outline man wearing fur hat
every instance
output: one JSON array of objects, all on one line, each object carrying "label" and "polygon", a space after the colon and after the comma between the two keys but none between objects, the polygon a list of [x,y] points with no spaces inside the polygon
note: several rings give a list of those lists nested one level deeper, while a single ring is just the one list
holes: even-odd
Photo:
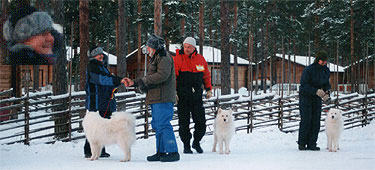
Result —
[{"label": "man wearing fur hat", "polygon": [[189,154],[193,153],[190,147],[190,140],[192,137],[189,126],[190,122],[190,113],[192,116],[194,124],[194,138],[192,146],[198,153],[203,153],[203,150],[200,145],[200,141],[206,133],[206,123],[205,112],[202,99],[203,90],[202,86],[207,91],[206,98],[210,98],[212,94],[211,75],[209,71],[207,63],[203,56],[197,53],[195,39],[191,37],[187,37],[183,43],[183,49],[176,49],[176,56],[174,57],[177,88],[178,107],[179,127],[179,134],[184,146],[184,153]]},{"label": "man wearing fur hat", "polygon": [[[108,63],[108,56],[104,54],[102,47],[93,46],[87,53],[89,60],[86,73],[86,109],[92,112],[99,111],[100,116],[104,117],[109,119],[114,111],[116,111],[116,103],[114,93],[116,89],[121,83],[125,83],[125,79],[117,76],[112,75],[106,67],[106,63]],[[92,154],[90,146],[87,139],[84,146],[84,153],[86,158],[90,158]],[[103,148],[100,157],[108,157],[111,155],[107,153],[106,154],[104,146]]]},{"label": "man wearing fur hat", "polygon": [[176,81],[174,71],[174,66],[173,59],[165,49],[165,40],[159,36],[152,34],[149,38],[146,44],[147,54],[151,57],[146,76],[132,80],[128,78],[125,78],[126,81],[125,86],[137,86],[141,91],[146,93],[146,103],[151,105],[152,119],[151,123],[152,127],[155,131],[156,141],[156,154],[147,157],[147,161],[154,161],[169,162],[178,161],[180,158],[174,133],[173,128],[170,122],[172,120],[174,112],[173,107],[176,100]]},{"label": "man wearing fur hat", "polygon": [[7,43],[9,48],[10,54],[6,60],[12,65],[43,65],[54,64],[56,60],[55,54],[54,56],[52,51],[57,50],[55,44],[59,44],[56,41],[60,40],[62,37],[56,30],[54,27],[55,25],[52,20],[51,16],[45,12],[39,12],[34,8],[25,4],[20,7],[15,7],[10,10],[10,14],[9,18],[5,23],[3,29],[3,35]]},{"label": "man wearing fur hat", "polygon": [[329,96],[329,91],[331,87],[329,82],[330,76],[330,69],[326,66],[328,57],[328,53],[324,51],[320,51],[316,53],[316,57],[313,64],[310,65],[303,70],[300,82],[299,103],[299,107],[301,119],[299,126],[298,143],[298,150],[310,150],[317,151],[321,149],[317,145],[318,134],[320,130],[320,123],[322,104],[322,100],[324,101],[328,100]]}]

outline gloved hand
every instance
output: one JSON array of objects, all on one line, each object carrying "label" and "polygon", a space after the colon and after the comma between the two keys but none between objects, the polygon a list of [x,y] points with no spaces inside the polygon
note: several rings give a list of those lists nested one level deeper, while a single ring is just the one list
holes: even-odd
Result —
[{"label": "gloved hand", "polygon": [[316,93],[316,95],[322,98],[324,97],[325,93],[322,89],[318,89]]},{"label": "gloved hand", "polygon": [[208,99],[212,97],[212,90],[208,90],[206,94],[206,99]]},{"label": "gloved hand", "polygon": [[323,96],[322,100],[325,101],[327,101],[328,100],[330,96],[329,97],[329,93],[327,93]]}]

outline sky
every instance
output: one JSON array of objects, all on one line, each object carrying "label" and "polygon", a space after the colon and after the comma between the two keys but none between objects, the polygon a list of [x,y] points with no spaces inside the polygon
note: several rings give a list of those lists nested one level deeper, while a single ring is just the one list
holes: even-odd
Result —
[{"label": "sky", "polygon": [[130,162],[120,162],[124,155],[117,145],[111,145],[106,147],[107,152],[112,156],[108,158],[100,158],[99,160],[93,161],[84,158],[83,149],[84,141],[83,139],[71,142],[58,142],[54,144],[32,144],[29,146],[21,144],[5,145],[0,145],[0,170],[7,170],[73,170],[77,169],[82,170],[101,170],[105,169],[114,170],[132,169],[137,170],[149,169],[158,170],[209,170],[213,169],[218,170],[246,170],[251,169],[258,170],[262,169],[281,170],[300,169],[359,170],[375,170],[375,125],[372,121],[368,126],[349,129],[344,131],[340,142],[341,149],[337,152],[329,152],[325,149],[326,145],[326,136],[324,131],[319,134],[318,144],[321,148],[321,151],[298,151],[296,142],[298,133],[284,133],[279,131],[276,127],[272,127],[260,129],[255,129],[252,133],[248,134],[244,131],[238,131],[232,140],[230,148],[232,152],[228,155],[221,155],[216,152],[212,152],[213,139],[213,135],[205,135],[201,142],[204,154],[197,154],[194,149],[194,154],[182,154],[183,146],[181,141],[177,133],[177,140],[181,160],[177,162],[147,162],[146,157],[155,153],[155,138],[151,137],[148,139],[138,139],[132,148],[132,156]]}]

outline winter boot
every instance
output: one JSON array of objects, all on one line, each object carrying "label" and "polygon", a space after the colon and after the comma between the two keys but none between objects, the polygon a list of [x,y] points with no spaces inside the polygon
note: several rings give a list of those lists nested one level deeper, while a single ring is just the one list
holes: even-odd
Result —
[{"label": "winter boot", "polygon": [[108,152],[107,154],[104,147],[103,147],[100,157],[110,157],[110,155]]},{"label": "winter boot", "polygon": [[178,161],[180,160],[180,156],[178,152],[171,152],[173,153],[169,153],[165,155],[160,157],[160,161],[163,162],[171,162]]},{"label": "winter boot", "polygon": [[197,152],[198,153],[203,153],[203,150],[200,145],[199,142],[193,142],[192,148],[194,148]]},{"label": "winter boot", "polygon": [[184,149],[183,153],[188,154],[192,154],[193,153],[190,147],[190,144],[184,144]]},{"label": "winter boot", "polygon": [[313,151],[320,151],[320,148],[316,146],[308,146],[307,149]]},{"label": "winter boot", "polygon": [[86,153],[84,157],[87,158],[91,158],[92,154],[90,153]]},{"label": "winter boot", "polygon": [[160,153],[158,152],[155,154],[147,157],[147,161],[153,162],[154,161],[160,161],[160,159],[161,157],[166,155],[166,153]]},{"label": "winter boot", "polygon": [[298,145],[298,149],[302,151],[305,150],[307,150],[306,146],[304,145]]}]

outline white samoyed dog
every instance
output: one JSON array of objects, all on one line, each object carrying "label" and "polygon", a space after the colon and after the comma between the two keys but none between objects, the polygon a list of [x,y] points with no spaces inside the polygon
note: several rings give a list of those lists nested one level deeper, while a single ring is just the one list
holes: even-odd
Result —
[{"label": "white samoyed dog", "polygon": [[92,154],[90,160],[96,160],[99,158],[103,145],[116,144],[123,150],[125,157],[121,162],[130,161],[131,155],[131,145],[135,142],[136,138],[135,131],[135,120],[134,116],[129,113],[125,112],[114,112],[112,117],[109,119],[102,118],[99,114],[99,112],[91,112],[87,111],[82,123],[83,128],[87,139],[90,145]]},{"label": "white samoyed dog", "polygon": [[338,109],[330,109],[325,120],[325,129],[327,137],[327,148],[329,151],[330,152],[336,152],[338,149],[339,151],[339,141],[341,134],[343,130],[343,126],[342,111]]},{"label": "white samoyed dog", "polygon": [[233,120],[232,111],[233,110],[222,110],[220,107],[214,121],[214,134],[213,132],[214,139],[214,143],[213,147],[212,152],[216,152],[216,146],[218,142],[219,144],[219,153],[223,155],[223,145],[225,142],[225,154],[229,154],[230,153],[230,149],[229,148],[231,139],[235,133],[235,128]]}]

